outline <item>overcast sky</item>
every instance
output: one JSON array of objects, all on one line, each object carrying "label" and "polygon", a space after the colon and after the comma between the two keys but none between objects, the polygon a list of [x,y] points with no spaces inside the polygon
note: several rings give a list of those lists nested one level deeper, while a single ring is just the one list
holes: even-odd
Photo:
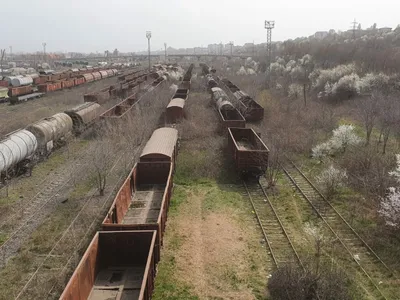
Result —
[{"label": "overcast sky", "polygon": [[227,43],[232,40],[237,46],[249,42],[261,43],[266,41],[266,32],[264,28],[264,20],[275,20],[276,24],[273,33],[273,41],[312,35],[315,31],[332,29],[339,30],[348,30],[354,18],[361,23],[363,28],[371,26],[375,22],[381,27],[387,26],[395,28],[400,21],[398,14],[400,7],[400,0],[373,1],[369,0],[301,0],[274,1],[262,0],[228,0],[180,0],[33,0],[5,1],[1,2],[1,33],[0,48],[6,48],[9,52],[9,46],[13,46],[13,52],[42,50],[42,42],[47,42],[47,52],[62,51],[102,52],[116,48],[121,52],[147,50],[146,30],[152,31],[152,50],[162,49],[164,42],[175,48],[199,46],[206,46],[211,43]]}]

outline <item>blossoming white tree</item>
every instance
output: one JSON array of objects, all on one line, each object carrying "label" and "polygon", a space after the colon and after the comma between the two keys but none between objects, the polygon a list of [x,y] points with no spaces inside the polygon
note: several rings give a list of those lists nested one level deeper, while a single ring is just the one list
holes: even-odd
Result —
[{"label": "blossoming white tree", "polygon": [[[390,187],[386,196],[381,199],[379,214],[384,218],[387,225],[395,227],[400,227],[400,187],[398,187]],[[397,163],[396,169],[388,173],[395,178],[400,186],[400,159],[400,154],[396,155]]]},{"label": "blossoming white tree", "polygon": [[361,139],[354,131],[354,125],[340,125],[338,128],[333,130],[333,134],[332,138],[325,142],[315,146],[312,150],[312,157],[321,160],[325,157],[334,154],[338,151],[345,152],[349,146],[354,146],[360,143]]},{"label": "blossoming white tree", "polygon": [[326,169],[316,178],[318,183],[321,187],[327,199],[332,199],[333,196],[337,194],[338,190],[345,185],[345,181],[348,179],[347,174],[344,170],[337,169],[332,165],[331,165]]}]

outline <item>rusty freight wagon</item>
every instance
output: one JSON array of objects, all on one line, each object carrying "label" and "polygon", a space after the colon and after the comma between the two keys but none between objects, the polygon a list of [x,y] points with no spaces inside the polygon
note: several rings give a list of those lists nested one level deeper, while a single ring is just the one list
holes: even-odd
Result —
[{"label": "rusty freight wagon", "polygon": [[86,82],[85,77],[76,77],[78,78],[74,78],[74,82],[75,86],[77,86],[85,83]]},{"label": "rusty freight wagon", "polygon": [[260,105],[252,98],[243,92],[242,91],[238,91],[234,93],[235,98],[238,99],[239,103],[239,110],[248,122],[249,121],[259,121],[263,119],[264,115],[264,108]]},{"label": "rusty freight wagon", "polygon": [[265,173],[268,164],[269,150],[261,139],[253,129],[247,128],[228,128],[228,147],[234,160],[235,166],[239,173],[249,175],[261,175]]},{"label": "rusty freight wagon", "polygon": [[74,272],[59,300],[106,300],[129,299],[150,300],[154,289],[154,281],[156,273],[156,265],[158,261],[159,251],[156,246],[156,231],[152,230],[137,231],[97,232]]},{"label": "rusty freight wagon", "polygon": [[222,133],[225,133],[228,128],[231,127],[244,128],[246,127],[246,123],[245,119],[239,111],[233,106],[231,102],[224,100],[221,99],[216,102],[216,106],[220,120],[220,125],[221,123],[220,129]]},{"label": "rusty freight wagon", "polygon": [[182,88],[178,88],[173,97],[171,98],[178,98],[182,99],[187,100],[189,92],[189,90],[187,89]]},{"label": "rusty freight wagon", "polygon": [[180,120],[184,118],[184,112],[185,100],[181,98],[173,98],[169,103],[167,106],[166,116],[169,123],[176,123],[180,121]]},{"label": "rusty freight wagon", "polygon": [[101,118],[120,118],[127,114],[132,108],[138,100],[136,97],[136,94],[133,94],[122,101],[116,105],[112,107],[100,115]]},{"label": "rusty freight wagon", "polygon": [[8,96],[11,97],[15,97],[32,93],[33,91],[32,86],[30,85],[26,86],[14,87],[10,87],[8,90]]},{"label": "rusty freight wagon", "polygon": [[60,90],[62,89],[62,85],[60,81],[58,82],[50,82],[43,84],[38,85],[37,87],[39,92],[44,93],[52,92],[55,91]]},{"label": "rusty freight wagon", "polygon": [[111,95],[110,94],[110,87],[106,87],[108,88],[104,88],[99,91],[91,93],[84,94],[84,102],[96,102],[100,104],[103,104],[110,100]]},{"label": "rusty freight wagon", "polygon": [[68,79],[61,81],[62,87],[62,89],[64,89],[74,87],[75,83],[74,79]]},{"label": "rusty freight wagon", "polygon": [[173,183],[173,174],[175,158],[177,151],[177,145],[178,133],[176,129],[170,128],[160,128],[155,131],[142,152],[140,159],[131,172],[118,192],[116,197],[102,225],[102,230],[139,230],[144,229],[157,230],[157,244],[160,248],[167,219],[167,213],[169,206]]}]

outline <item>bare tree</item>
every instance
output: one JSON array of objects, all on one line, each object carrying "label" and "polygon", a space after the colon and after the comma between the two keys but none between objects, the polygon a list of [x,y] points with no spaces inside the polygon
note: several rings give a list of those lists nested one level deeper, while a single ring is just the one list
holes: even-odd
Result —
[{"label": "bare tree", "polygon": [[374,92],[370,97],[360,100],[356,102],[358,109],[359,114],[363,121],[366,132],[366,145],[369,145],[372,131],[376,123],[379,114],[380,106],[379,102],[383,97],[382,93]]},{"label": "bare tree", "polygon": [[382,153],[385,154],[389,137],[392,132],[399,127],[400,121],[400,106],[397,99],[393,96],[388,96],[383,98],[380,104],[381,108],[379,116],[380,125],[381,129],[378,143],[381,142],[381,138],[383,137],[383,142]]},{"label": "bare tree", "polygon": [[282,148],[278,146],[278,143],[274,143],[273,145],[270,145],[270,151],[268,159],[268,167],[265,176],[268,185],[268,189],[274,187],[278,179],[278,175],[279,175],[281,169],[279,160],[282,156]]},{"label": "bare tree", "polygon": [[95,142],[93,151],[92,156],[92,164],[95,173],[97,186],[98,187],[99,195],[103,197],[105,189],[106,186],[108,173],[113,161],[113,157],[115,156],[115,145],[113,140],[108,138],[101,138]]},{"label": "bare tree", "polygon": [[289,263],[278,268],[268,280],[268,288],[271,300],[287,300],[291,299],[296,300],[328,300],[332,299],[339,300],[348,300],[353,299],[348,287],[349,283],[347,276],[343,272],[331,265],[322,265],[320,274],[315,273],[309,263],[304,265],[304,269],[294,264]]}]

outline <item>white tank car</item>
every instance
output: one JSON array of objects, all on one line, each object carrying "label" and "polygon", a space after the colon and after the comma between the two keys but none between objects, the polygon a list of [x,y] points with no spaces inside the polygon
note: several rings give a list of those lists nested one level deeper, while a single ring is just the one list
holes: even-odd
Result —
[{"label": "white tank car", "polygon": [[37,149],[38,145],[36,137],[30,132],[26,130],[19,130],[7,136],[4,140],[0,141],[0,172],[5,172],[10,168],[15,166],[22,161],[29,158],[34,154]]},{"label": "white tank car", "polygon": [[64,113],[59,113],[47,118],[42,119],[26,127],[26,129],[34,134],[37,140],[38,146],[39,151],[42,156],[50,152],[57,142],[61,141],[65,137],[72,132],[73,124],[71,117]]}]

